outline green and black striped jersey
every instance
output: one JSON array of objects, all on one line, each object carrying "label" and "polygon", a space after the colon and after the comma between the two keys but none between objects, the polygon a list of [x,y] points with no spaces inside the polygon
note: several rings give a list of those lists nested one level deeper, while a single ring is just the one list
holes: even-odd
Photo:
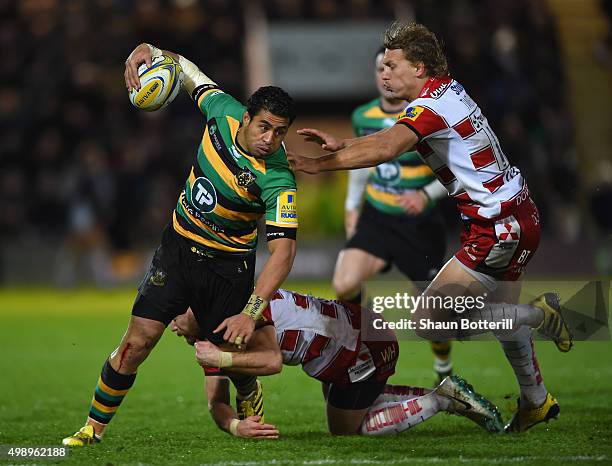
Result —
[{"label": "green and black striped jersey", "polygon": [[[421,188],[435,179],[435,175],[428,166],[423,163],[416,151],[410,151],[402,154],[393,160],[371,168],[366,188],[366,201],[381,212],[394,215],[405,215],[406,211],[398,204],[398,195]],[[381,107],[379,97],[357,108],[352,115],[352,123],[354,131],[357,136],[365,136],[376,132],[394,125],[400,113],[387,113]],[[429,209],[435,204],[431,203],[428,208]]]},{"label": "green and black striped jersey", "polygon": [[246,108],[242,104],[215,85],[206,85],[194,90],[193,97],[206,119],[206,125],[196,158],[184,188],[179,197],[173,216],[173,225],[176,232],[208,248],[228,253],[245,254],[255,250],[257,243],[257,220],[265,215],[268,239],[285,238],[295,239],[298,224],[295,177],[289,167],[284,147],[264,158],[257,158],[247,153],[239,144],[236,137]]}]

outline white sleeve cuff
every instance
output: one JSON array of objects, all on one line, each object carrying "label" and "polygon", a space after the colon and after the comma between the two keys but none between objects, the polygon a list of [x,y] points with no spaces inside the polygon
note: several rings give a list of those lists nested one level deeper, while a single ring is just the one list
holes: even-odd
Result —
[{"label": "white sleeve cuff", "polygon": [[439,180],[435,179],[435,180],[426,185],[422,188],[431,201],[437,201],[447,196],[448,192],[446,188],[441,184]]},{"label": "white sleeve cuff", "polygon": [[345,202],[345,210],[355,210],[360,208],[362,201],[363,195],[369,174],[369,168],[361,168],[349,171],[348,185],[347,194]]},{"label": "white sleeve cuff", "polygon": [[161,50],[153,45],[147,43],[146,45],[147,45],[151,53],[152,58],[156,58],[162,56],[163,54]]}]

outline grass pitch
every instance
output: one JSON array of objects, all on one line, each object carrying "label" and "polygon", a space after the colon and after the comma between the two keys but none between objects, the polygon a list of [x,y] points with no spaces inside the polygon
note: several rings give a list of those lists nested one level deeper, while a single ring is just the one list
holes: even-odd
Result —
[{"label": "grass pitch", "polygon": [[[562,405],[560,420],[538,426],[526,434],[490,436],[465,419],[442,414],[398,436],[387,438],[333,438],[327,434],[322,396],[318,382],[305,376],[299,368],[285,368],[281,375],[264,378],[266,419],[280,428],[282,438],[276,441],[254,441],[233,438],[217,429],[207,413],[201,369],[195,364],[192,349],[168,331],[141,369],[138,378],[99,445],[73,451],[59,464],[161,464],[300,465],[473,463],[478,464],[525,463],[529,464],[612,463],[612,342],[578,342],[569,354],[560,354],[550,342],[538,342],[537,351],[546,385]],[[116,347],[127,323],[134,293],[130,290],[60,292],[52,290],[20,289],[0,291],[0,375],[0,445],[58,445],[63,437],[82,427],[104,358]],[[453,353],[456,371],[499,406],[506,420],[512,415],[518,386],[497,342],[455,343]],[[430,386],[433,381],[430,348],[425,342],[401,342],[400,362],[392,383]],[[286,288],[330,297],[330,290],[324,285],[300,283]],[[17,464],[33,464],[27,461],[8,461]],[[38,460],[37,464],[50,464],[49,460]]]}]

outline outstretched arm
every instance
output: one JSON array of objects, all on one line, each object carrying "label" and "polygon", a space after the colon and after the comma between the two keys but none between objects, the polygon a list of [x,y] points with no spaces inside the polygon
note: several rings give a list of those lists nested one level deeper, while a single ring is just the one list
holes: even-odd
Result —
[{"label": "outstretched arm", "polygon": [[418,138],[413,130],[404,125],[398,124],[368,136],[343,141],[341,150],[316,158],[303,157],[296,154],[290,154],[289,159],[294,170],[314,174],[325,171],[371,167],[390,160],[409,150],[418,142]]},{"label": "outstretched arm", "polygon": [[311,128],[303,128],[298,130],[297,129],[297,134],[303,136],[306,142],[312,142],[318,145],[323,149],[332,152],[338,151],[364,139],[371,137],[374,133],[367,135],[353,138],[339,139],[332,135],[319,129]]},{"label": "outstretched arm", "polygon": [[225,319],[213,332],[217,333],[225,329],[223,336],[224,340],[239,346],[243,343],[247,344],[255,328],[255,322],[271,298],[281,285],[291,270],[296,252],[296,240],[288,238],[280,238],[268,242],[270,255],[259,276],[253,294],[244,310],[239,314]]}]

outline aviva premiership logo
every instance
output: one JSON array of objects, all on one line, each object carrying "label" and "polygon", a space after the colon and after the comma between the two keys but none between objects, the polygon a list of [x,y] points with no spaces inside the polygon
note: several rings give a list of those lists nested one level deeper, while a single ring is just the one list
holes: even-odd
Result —
[{"label": "aviva premiership logo", "polygon": [[418,106],[414,106],[416,107],[409,107],[400,115],[398,119],[401,119],[406,118],[410,120],[415,121],[420,115],[424,110],[424,107]]},{"label": "aviva premiership logo", "polygon": [[277,204],[277,209],[276,222],[280,224],[297,226],[298,223],[296,201],[296,191],[284,191],[279,194]]},{"label": "aviva premiership logo", "polygon": [[206,177],[198,177],[193,183],[191,189],[191,203],[200,211],[204,213],[208,213],[213,211],[217,203],[216,191],[212,183]]}]

